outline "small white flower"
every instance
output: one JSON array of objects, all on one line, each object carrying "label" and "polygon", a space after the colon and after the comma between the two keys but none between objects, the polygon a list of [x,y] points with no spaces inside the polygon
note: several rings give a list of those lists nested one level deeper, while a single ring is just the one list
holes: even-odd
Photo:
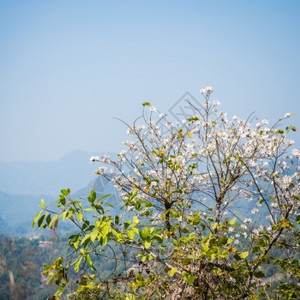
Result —
[{"label": "small white flower", "polygon": [[91,156],[90,161],[91,162],[99,161],[99,157],[97,156]]},{"label": "small white flower", "polygon": [[150,106],[150,111],[155,112],[158,110],[153,106]]},{"label": "small white flower", "polygon": [[285,113],[284,118],[287,118],[295,116],[294,115],[294,113]]},{"label": "small white flower", "polygon": [[106,167],[100,167],[99,169],[94,172],[98,175],[103,175],[106,169]]},{"label": "small white flower", "polygon": [[207,86],[206,88],[200,90],[200,93],[204,95],[210,95],[213,91],[212,87],[211,86]]},{"label": "small white flower", "polygon": [[258,209],[257,208],[253,208],[251,211],[252,214],[257,214],[258,213]]},{"label": "small white flower", "polygon": [[294,145],[295,141],[293,140],[286,140],[287,145],[289,146]]},{"label": "small white flower", "polygon": [[252,219],[250,218],[246,218],[243,222],[247,224],[247,223],[251,223],[252,221]]},{"label": "small white flower", "polygon": [[294,148],[293,150],[292,148],[292,153],[295,157],[300,158],[300,153],[298,149]]},{"label": "small white flower", "polygon": [[221,102],[217,100],[214,100],[213,102],[213,106],[217,106],[221,105]]}]

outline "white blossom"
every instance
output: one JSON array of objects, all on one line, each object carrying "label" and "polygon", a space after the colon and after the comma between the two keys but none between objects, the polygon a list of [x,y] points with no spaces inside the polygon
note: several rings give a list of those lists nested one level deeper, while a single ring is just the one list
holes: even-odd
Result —
[{"label": "white blossom", "polygon": [[211,86],[207,86],[207,87],[200,90],[200,93],[204,95],[210,95],[213,91],[212,87]]},{"label": "white blossom", "polygon": [[285,113],[284,118],[288,118],[294,116],[294,113]]},{"label": "white blossom", "polygon": [[98,175],[103,175],[106,169],[106,167],[99,167],[99,169],[94,172]]},{"label": "white blossom", "polygon": [[90,162],[100,161],[99,160],[99,156],[91,156],[90,158]]}]

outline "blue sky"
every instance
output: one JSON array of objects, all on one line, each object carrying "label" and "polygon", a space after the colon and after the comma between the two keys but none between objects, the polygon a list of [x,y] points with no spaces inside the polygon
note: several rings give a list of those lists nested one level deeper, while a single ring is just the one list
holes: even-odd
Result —
[{"label": "blue sky", "polygon": [[[199,89],[211,84],[215,91],[212,97],[222,102],[222,109],[232,115],[238,115],[245,118],[253,111],[262,119],[274,120],[288,112],[295,112],[295,117],[290,122],[300,129],[300,29],[300,1],[232,1],[106,1],[0,1],[0,160],[8,161],[23,160],[54,160],[75,149],[93,152],[118,152],[121,148],[121,141],[126,139],[126,129],[115,117],[131,122],[141,114],[141,102],[149,101],[164,113],[187,91],[201,100]],[[293,137],[299,149],[300,140],[298,131]]]}]

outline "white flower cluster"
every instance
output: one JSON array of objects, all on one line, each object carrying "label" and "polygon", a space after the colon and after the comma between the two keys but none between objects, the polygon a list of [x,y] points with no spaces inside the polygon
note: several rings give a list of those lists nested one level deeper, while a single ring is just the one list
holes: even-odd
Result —
[{"label": "white flower cluster", "polygon": [[[114,161],[107,156],[92,156],[90,162],[100,162],[109,166],[107,174],[120,192],[123,199],[130,199],[131,191],[136,190],[138,199],[150,201],[157,210],[158,215],[153,214],[153,221],[158,222],[158,217],[167,205],[187,204],[190,210],[195,210],[195,208],[213,206],[213,211],[206,210],[201,213],[202,217],[220,218],[231,214],[230,210],[234,205],[234,201],[245,201],[246,205],[252,205],[248,212],[252,214],[252,219],[245,215],[240,227],[241,232],[236,233],[234,227],[229,227],[229,234],[238,234],[245,238],[258,235],[261,229],[254,228],[255,222],[262,212],[266,227],[261,230],[267,230],[268,226],[276,224],[284,215],[296,213],[299,209],[300,177],[297,167],[300,162],[300,152],[296,149],[290,149],[295,143],[287,138],[287,130],[278,130],[279,122],[269,127],[269,121],[265,119],[253,126],[249,120],[243,120],[235,116],[229,121],[226,113],[215,111],[220,102],[216,100],[210,103],[208,97],[213,91],[211,87],[206,87],[200,91],[207,98],[202,111],[195,116],[178,123],[168,120],[166,115],[159,114],[159,120],[155,122],[154,114],[157,110],[153,106],[149,107],[151,118],[143,115],[144,124],[135,124],[129,127],[127,133],[131,135],[132,140],[123,143],[124,149],[118,155],[118,159]],[[100,175],[105,174],[106,169],[102,167],[95,172]],[[168,130],[162,135],[161,125]],[[289,112],[284,118],[292,116]],[[222,204],[217,209],[217,202]]]}]

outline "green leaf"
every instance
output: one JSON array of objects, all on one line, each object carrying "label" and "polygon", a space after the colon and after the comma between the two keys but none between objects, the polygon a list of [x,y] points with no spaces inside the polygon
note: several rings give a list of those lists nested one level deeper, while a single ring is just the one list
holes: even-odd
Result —
[{"label": "green leaf", "polygon": [[239,255],[242,259],[244,259],[248,257],[249,256],[249,252],[248,251],[246,252],[240,252]]},{"label": "green leaf", "polygon": [[92,203],[96,200],[96,194],[95,190],[91,190],[90,195],[88,197],[88,201]]},{"label": "green leaf", "polygon": [[45,208],[45,203],[44,199],[41,199],[40,206],[41,208]]},{"label": "green leaf", "polygon": [[128,294],[126,295],[124,300],[136,300],[135,296],[132,294]]},{"label": "green leaf", "polygon": [[196,121],[198,121],[200,119],[196,116],[194,116],[187,119],[187,120],[191,122]]},{"label": "green leaf", "polygon": [[58,220],[59,220],[59,215],[54,215],[48,226],[51,227],[55,227],[56,228]]},{"label": "green leaf", "polygon": [[79,239],[75,241],[73,245],[76,250],[78,249],[79,241]]},{"label": "green leaf", "polygon": [[285,132],[281,129],[280,129],[276,131],[275,134],[283,134]]},{"label": "green leaf", "polygon": [[150,102],[143,102],[142,105],[145,106],[149,106],[150,108],[151,104]]},{"label": "green leaf", "polygon": [[234,225],[236,222],[237,218],[235,216],[229,223],[229,225]]},{"label": "green leaf", "polygon": [[62,220],[65,221],[66,217],[66,216],[68,213],[67,209],[66,212],[65,210],[62,214]]},{"label": "green leaf", "polygon": [[95,270],[95,269],[92,262],[91,258],[89,254],[87,254],[86,257],[86,261],[88,265],[91,270]]},{"label": "green leaf", "polygon": [[132,218],[133,222],[132,221],[133,225],[135,225],[139,224],[139,220],[137,216],[133,216],[133,220]]},{"label": "green leaf", "polygon": [[234,257],[236,260],[240,260],[245,259],[249,256],[249,252],[248,251],[246,252],[240,252],[235,254]]},{"label": "green leaf", "polygon": [[91,233],[90,233],[89,237],[90,235],[90,239],[93,243],[95,241],[98,236],[99,232],[98,230],[95,230]]},{"label": "green leaf", "polygon": [[77,215],[77,219],[80,223],[81,222],[83,218],[83,214],[82,213],[78,213]]},{"label": "green leaf", "polygon": [[144,244],[145,249],[149,249],[151,245],[151,241],[145,241]]},{"label": "green leaf", "polygon": [[42,215],[40,219],[38,221],[38,227],[42,227],[41,226],[43,222],[43,220],[44,220],[46,215],[44,215],[46,214]]},{"label": "green leaf", "polygon": [[62,294],[64,290],[63,287],[61,287],[55,292],[54,296],[55,298],[52,297],[51,299],[55,299],[56,300],[57,299],[58,300],[59,298]]},{"label": "green leaf", "polygon": [[135,233],[134,230],[130,230],[128,233],[128,238],[131,240],[135,239],[134,238]]},{"label": "green leaf", "polygon": [[35,216],[32,223],[32,227],[34,227],[37,221],[40,217],[43,212],[43,210],[42,210],[38,212]]},{"label": "green leaf", "polygon": [[182,277],[184,281],[188,283],[189,285],[193,285],[194,283],[197,278],[197,276],[195,276],[189,273],[190,272],[183,271],[182,273]]},{"label": "green leaf", "polygon": [[70,189],[62,189],[61,192],[62,195],[67,196],[70,194]]},{"label": "green leaf", "polygon": [[74,269],[75,272],[78,273],[82,259],[83,259],[83,256],[82,256],[78,258],[75,264]]},{"label": "green leaf", "polygon": [[176,267],[172,268],[172,269],[168,271],[168,274],[172,277],[175,275],[178,269],[179,268]]},{"label": "green leaf", "polygon": [[261,278],[265,277],[265,275],[262,271],[258,271],[254,273],[254,276],[257,278]]}]

